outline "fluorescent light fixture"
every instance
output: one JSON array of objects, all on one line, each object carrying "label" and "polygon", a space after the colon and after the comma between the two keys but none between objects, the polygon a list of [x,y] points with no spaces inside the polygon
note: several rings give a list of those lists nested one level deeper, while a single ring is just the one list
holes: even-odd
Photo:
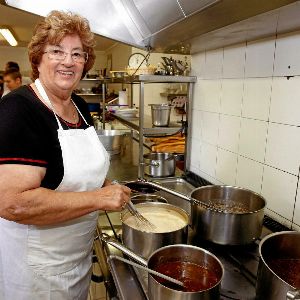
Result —
[{"label": "fluorescent light fixture", "polygon": [[18,43],[17,42],[11,31],[7,28],[0,28],[0,32],[7,41],[11,46],[17,46]]}]

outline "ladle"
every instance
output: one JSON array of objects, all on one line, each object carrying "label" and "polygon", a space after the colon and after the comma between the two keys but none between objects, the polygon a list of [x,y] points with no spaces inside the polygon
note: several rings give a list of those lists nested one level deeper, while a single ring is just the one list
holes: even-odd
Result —
[{"label": "ladle", "polygon": [[133,266],[141,269],[148,272],[149,273],[162,278],[171,282],[175,284],[180,286],[184,286],[183,282],[180,281],[168,276],[153,270],[136,263],[133,262],[122,257],[115,255],[110,255],[110,258],[116,259]]}]

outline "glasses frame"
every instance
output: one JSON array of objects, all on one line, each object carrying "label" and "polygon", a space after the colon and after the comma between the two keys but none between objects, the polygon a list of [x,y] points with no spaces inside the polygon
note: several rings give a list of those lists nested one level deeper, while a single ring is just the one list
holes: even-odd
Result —
[{"label": "glasses frame", "polygon": [[[85,64],[88,60],[88,53],[83,51],[82,52],[85,56],[85,61],[83,62],[75,61],[77,60],[73,58],[72,53],[66,52],[60,49],[49,49],[51,50],[44,51],[43,54],[44,54],[48,53],[48,57],[49,59],[53,59],[57,61],[64,61],[67,55],[70,54],[73,61],[77,63],[81,63]],[[54,53],[52,52],[56,50],[57,50],[61,51],[64,54],[62,58],[54,57],[50,57],[51,53]]]}]

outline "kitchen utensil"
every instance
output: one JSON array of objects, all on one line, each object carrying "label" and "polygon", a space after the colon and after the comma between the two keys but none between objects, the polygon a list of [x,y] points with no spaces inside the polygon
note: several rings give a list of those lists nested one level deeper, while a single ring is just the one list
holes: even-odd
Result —
[{"label": "kitchen utensil", "polygon": [[163,177],[174,176],[176,167],[175,157],[172,153],[152,152],[143,155],[144,159],[144,171],[146,175],[154,177]]},{"label": "kitchen utensil", "polygon": [[129,201],[126,206],[128,210],[135,218],[135,221],[139,224],[137,224],[139,228],[149,229],[151,231],[155,230],[156,226],[153,224],[140,213],[136,208],[131,201]]},{"label": "kitchen utensil", "polygon": [[133,266],[141,269],[149,273],[164,279],[173,283],[180,286],[184,286],[184,284],[180,281],[166,275],[158,272],[154,270],[148,268],[139,264],[133,262],[122,257],[115,255],[110,255],[110,258],[116,259],[126,263]]},{"label": "kitchen utensil", "polygon": [[[149,185],[181,198],[191,203],[192,218],[191,219],[192,226],[200,238],[211,241],[218,244],[231,245],[239,245],[251,243],[261,235],[264,213],[264,209],[266,202],[262,196],[252,191],[238,187],[230,186],[213,185],[200,187],[193,190],[190,196],[184,195],[173,190],[162,186],[154,182],[146,181]],[[229,207],[225,206],[230,203]]]},{"label": "kitchen utensil", "polygon": [[288,299],[300,299],[300,232],[292,231],[282,231],[268,235],[260,242],[259,249],[260,258],[257,276],[256,294],[258,300],[267,299],[275,300]]},{"label": "kitchen utensil", "polygon": [[170,119],[171,107],[169,104],[163,103],[165,104],[149,104],[150,107],[151,105],[151,110],[152,122],[153,126],[160,127],[166,127],[169,125]]},{"label": "kitchen utensil", "polygon": [[[123,252],[125,254],[139,263],[153,270],[162,266],[168,266],[170,262],[172,264],[177,263],[177,268],[179,271],[180,278],[184,283],[184,287],[181,291],[179,286],[171,286],[165,282],[160,282],[161,280],[157,277],[155,275],[149,274],[148,279],[148,294],[149,300],[202,300],[219,299],[220,293],[219,291],[224,272],[222,264],[216,256],[204,249],[195,246],[179,244],[162,247],[150,254],[148,261],[147,261],[115,240],[107,236],[100,236],[101,240]],[[197,266],[201,267],[201,273],[195,272],[191,266]],[[186,291],[187,288],[193,287],[195,288],[199,287],[199,291]],[[213,276],[214,280],[207,276],[208,274]]]},{"label": "kitchen utensil", "polygon": [[[163,246],[178,243],[186,243],[187,241],[189,219],[189,215],[182,209],[176,206],[170,204],[157,202],[149,202],[145,203],[136,204],[136,208],[146,216],[145,212],[151,213],[154,212],[160,214],[160,219],[168,224],[170,219],[173,220],[175,215],[178,219],[184,223],[181,228],[170,229],[172,225],[171,223],[164,232],[157,232],[145,231],[144,228],[134,228],[137,226],[131,226],[127,224],[127,219],[131,216],[129,211],[126,209],[121,212],[122,232],[122,236],[124,245],[139,255],[146,258],[155,250]],[[156,226],[158,231],[161,227],[155,222],[153,222]]]}]

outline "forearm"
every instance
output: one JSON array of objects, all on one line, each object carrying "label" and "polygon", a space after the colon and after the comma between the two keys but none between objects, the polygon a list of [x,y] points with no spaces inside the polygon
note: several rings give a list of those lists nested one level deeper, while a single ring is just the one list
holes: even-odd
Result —
[{"label": "forearm", "polygon": [[105,200],[103,204],[96,196],[94,192],[63,192],[55,191],[43,188],[38,188],[30,190],[14,195],[14,201],[10,201],[5,212],[5,218],[22,224],[43,225],[48,225],[70,220],[81,216],[96,210],[98,210],[105,206]]}]

